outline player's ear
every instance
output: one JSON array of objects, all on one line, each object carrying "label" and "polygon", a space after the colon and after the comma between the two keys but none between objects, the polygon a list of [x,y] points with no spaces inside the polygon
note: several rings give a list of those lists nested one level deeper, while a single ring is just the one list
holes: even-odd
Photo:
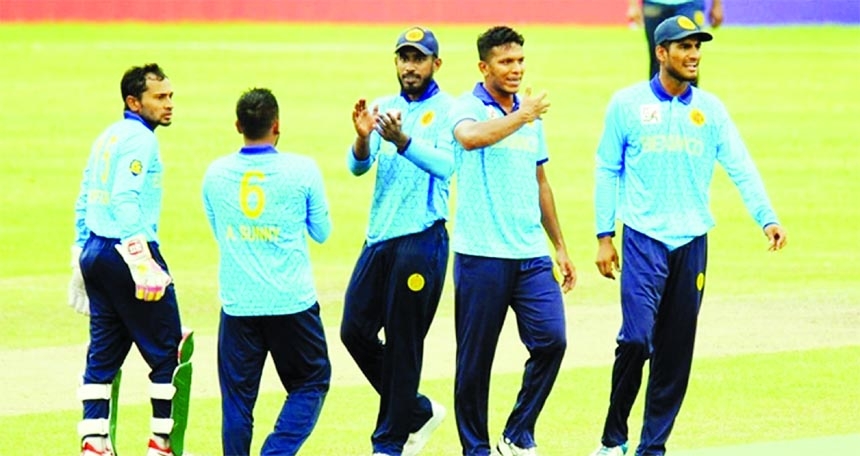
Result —
[{"label": "player's ear", "polygon": [[137,98],[132,95],[127,95],[125,101],[127,109],[133,112],[138,113],[140,112],[142,106],[141,102]]},{"label": "player's ear", "polygon": [[[663,44],[658,44],[655,48],[655,54],[659,62],[665,62],[667,58],[668,49],[666,46],[665,48]],[[667,45],[668,47],[668,42]]]},{"label": "player's ear", "polygon": [[238,119],[235,122],[235,126],[238,133],[243,134],[243,129]]},{"label": "player's ear", "polygon": [[481,59],[478,63],[478,68],[482,75],[486,77],[488,75],[489,71],[489,65]]},{"label": "player's ear", "polygon": [[280,120],[276,119],[273,124],[272,127],[272,133],[277,136],[280,135],[279,125],[279,121]]},{"label": "player's ear", "polygon": [[437,71],[438,71],[442,64],[442,59],[437,57],[435,57],[433,63],[433,68],[434,72]]}]

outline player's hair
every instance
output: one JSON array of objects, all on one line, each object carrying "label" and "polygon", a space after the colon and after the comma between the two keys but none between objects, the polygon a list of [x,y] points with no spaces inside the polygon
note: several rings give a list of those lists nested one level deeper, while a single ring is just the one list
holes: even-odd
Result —
[{"label": "player's hair", "polygon": [[268,132],[279,116],[279,109],[277,101],[275,97],[269,89],[263,88],[254,88],[248,90],[242,94],[237,103],[236,108],[236,112],[237,120],[245,137],[252,140],[262,139]]},{"label": "player's hair", "polygon": [[521,46],[524,45],[524,37],[508,26],[494,26],[486,31],[478,37],[477,46],[480,60],[486,62],[491,50],[495,47],[515,43]]},{"label": "player's hair", "polygon": [[160,81],[168,77],[157,63],[150,63],[140,66],[135,66],[127,70],[124,74],[121,81],[121,93],[124,104],[124,108],[129,109],[126,100],[129,95],[134,97],[139,100],[142,98],[142,94],[146,91],[147,87],[146,83],[147,79],[153,77]]}]

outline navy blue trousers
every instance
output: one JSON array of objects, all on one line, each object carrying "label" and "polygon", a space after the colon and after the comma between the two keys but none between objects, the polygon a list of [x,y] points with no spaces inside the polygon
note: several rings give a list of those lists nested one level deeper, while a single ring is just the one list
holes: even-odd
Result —
[{"label": "navy blue trousers", "polygon": [[[374,389],[381,395],[376,427],[371,439],[374,452],[399,455],[409,433],[417,430],[433,415],[429,400],[418,392],[424,353],[424,340],[437,310],[447,269],[449,238],[444,222],[440,220],[425,231],[392,239],[363,248],[346,291],[340,334],[342,342]],[[379,339],[380,329],[384,329],[384,342]]]},{"label": "navy blue trousers", "polygon": [[703,295],[707,255],[707,237],[703,235],[670,252],[663,243],[625,226],[623,232],[621,287],[622,326],[618,334],[609,408],[602,437],[603,445],[616,446],[628,440],[627,420],[641,385],[644,363],[650,359],[650,370],[645,397],[645,406],[642,432],[636,455],[661,456],[685,395],[691,370],[698,315]]},{"label": "navy blue trousers", "polygon": [[525,364],[523,382],[514,407],[508,418],[503,434],[517,445],[524,448],[535,447],[534,433],[536,422],[557,377],[567,344],[564,305],[560,287],[553,275],[553,263],[549,257],[518,260],[492,258],[455,254],[454,267],[457,355],[455,385],[455,411],[459,435],[464,456],[485,456],[490,454],[488,427],[488,403],[491,369],[502,327],[509,307],[515,311],[520,339],[529,351],[529,357]]},{"label": "navy blue trousers", "polygon": [[[162,299],[155,302],[145,302],[135,298],[135,286],[127,265],[115,248],[119,240],[92,235],[85,244],[80,259],[80,264],[90,305],[90,337],[86,367],[83,380],[85,384],[108,384],[112,382],[134,343],[151,370],[149,378],[152,383],[170,383],[177,364],[177,352],[181,334],[180,318],[173,284],[169,285]],[[109,400],[86,400],[84,404],[84,419],[107,418],[109,414]],[[154,418],[170,418],[171,404],[170,400],[152,400],[152,413]],[[149,247],[154,259],[164,270],[168,269],[156,243],[150,242]]]},{"label": "navy blue trousers", "polygon": [[218,345],[218,370],[222,401],[222,443],[224,456],[246,456],[250,454],[253,426],[253,411],[257,398],[266,357],[270,353],[282,385],[288,394],[273,430],[263,444],[261,455],[291,456],[296,454],[315,427],[330,385],[331,370],[324,330],[320,316],[319,303],[306,310],[295,314],[251,317],[230,316],[221,311]]},{"label": "navy blue trousers", "polygon": [[659,70],[659,62],[656,57],[655,48],[654,33],[657,27],[663,20],[676,15],[684,15],[697,22],[704,21],[705,0],[693,0],[677,5],[667,5],[643,0],[643,21],[648,44],[649,66],[649,70],[648,79],[652,78]]}]

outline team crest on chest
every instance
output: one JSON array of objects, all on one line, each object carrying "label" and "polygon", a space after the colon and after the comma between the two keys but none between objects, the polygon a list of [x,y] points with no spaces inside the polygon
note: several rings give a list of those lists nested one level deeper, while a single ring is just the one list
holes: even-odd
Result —
[{"label": "team crest on chest", "polygon": [[697,108],[693,108],[690,113],[690,118],[692,122],[695,126],[700,127],[704,125],[706,121],[706,118],[703,112]]},{"label": "team crest on chest", "polygon": [[498,117],[500,117],[496,108],[490,105],[487,105],[486,108],[488,119],[494,119]]},{"label": "team crest on chest", "polygon": [[658,124],[661,122],[661,113],[659,104],[649,104],[645,105],[640,105],[640,120],[641,124],[645,125]]},{"label": "team crest on chest", "polygon": [[435,112],[431,110],[424,113],[421,118],[420,122],[423,127],[427,127],[428,126],[432,123],[435,118]]}]

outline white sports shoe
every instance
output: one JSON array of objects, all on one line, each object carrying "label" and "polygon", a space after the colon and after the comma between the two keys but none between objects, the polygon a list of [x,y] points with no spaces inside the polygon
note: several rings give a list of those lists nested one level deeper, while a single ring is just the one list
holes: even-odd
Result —
[{"label": "white sports shoe", "polygon": [[503,435],[502,435],[496,447],[496,453],[501,456],[537,456],[537,452],[535,447],[527,448],[521,448],[516,445],[509,439]]},{"label": "white sports shoe", "polygon": [[108,439],[103,437],[87,437],[82,442],[80,456],[114,456],[113,452]]},{"label": "white sports shoe", "polygon": [[429,440],[430,436],[440,425],[446,415],[446,410],[444,406],[430,399],[432,414],[430,419],[419,429],[413,433],[409,434],[408,439],[404,445],[402,452],[402,456],[417,456]]},{"label": "white sports shoe", "polygon": [[146,456],[174,456],[174,454],[170,448],[168,442],[164,439],[153,435],[150,439]]},{"label": "white sports shoe", "polygon": [[592,452],[590,456],[624,456],[627,451],[627,442],[618,446],[611,447],[607,447],[602,445],[597,449],[593,452]]}]

